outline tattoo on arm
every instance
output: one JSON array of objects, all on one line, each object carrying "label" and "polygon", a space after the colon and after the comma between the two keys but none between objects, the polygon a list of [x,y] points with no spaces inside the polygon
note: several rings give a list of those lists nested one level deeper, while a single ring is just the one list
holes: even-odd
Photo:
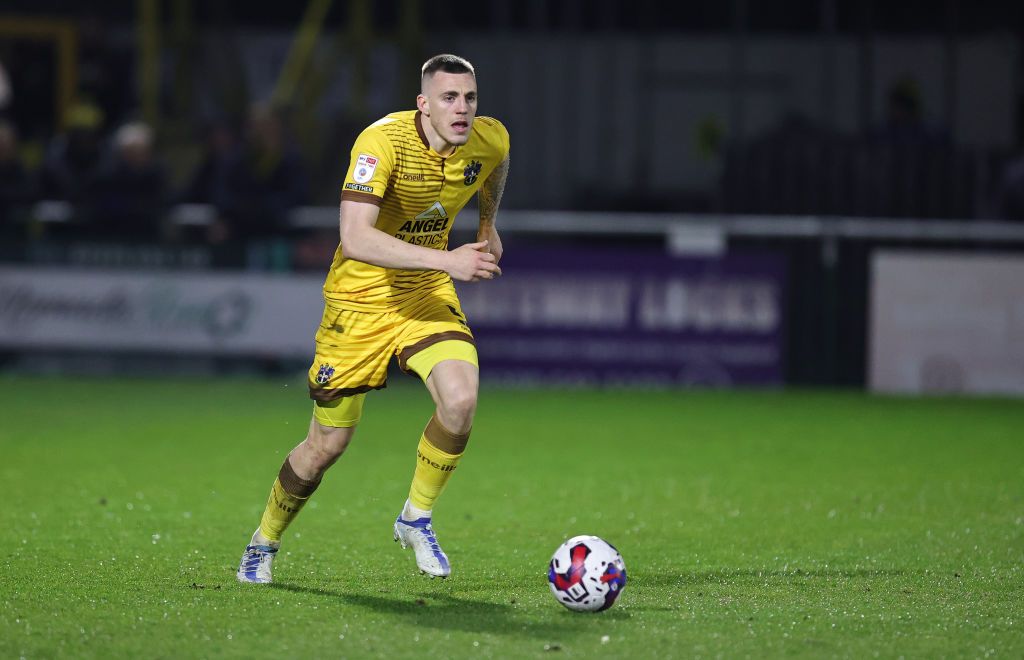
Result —
[{"label": "tattoo on arm", "polygon": [[493,226],[505,185],[509,167],[509,159],[507,155],[484,182],[478,193],[478,202],[480,213],[480,228]]}]

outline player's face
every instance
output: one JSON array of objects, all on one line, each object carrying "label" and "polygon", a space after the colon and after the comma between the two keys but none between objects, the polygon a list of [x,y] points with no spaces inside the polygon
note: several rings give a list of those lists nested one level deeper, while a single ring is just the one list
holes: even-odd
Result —
[{"label": "player's face", "polygon": [[469,73],[459,74],[437,72],[423,81],[422,92],[417,99],[418,106],[439,138],[449,147],[463,145],[468,141],[477,108],[477,90],[475,76]]}]

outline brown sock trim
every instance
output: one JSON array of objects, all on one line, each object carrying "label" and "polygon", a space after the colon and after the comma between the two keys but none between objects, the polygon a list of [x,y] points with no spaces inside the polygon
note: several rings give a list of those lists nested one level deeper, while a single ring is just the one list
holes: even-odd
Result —
[{"label": "brown sock trim", "polygon": [[278,477],[285,492],[295,497],[302,498],[307,498],[315,491],[321,480],[311,481],[298,477],[291,466],[288,458],[286,458],[281,467]]},{"label": "brown sock trim", "polygon": [[463,453],[468,442],[471,430],[463,434],[457,434],[453,433],[447,429],[440,423],[435,413],[428,423],[424,431],[425,438],[436,448],[446,453],[454,455],[458,455]]}]

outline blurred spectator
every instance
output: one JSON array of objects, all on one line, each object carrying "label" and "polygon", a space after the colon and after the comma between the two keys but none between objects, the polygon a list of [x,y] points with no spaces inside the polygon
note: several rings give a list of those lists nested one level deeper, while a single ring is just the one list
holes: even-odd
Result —
[{"label": "blurred spectator", "polygon": [[1003,162],[996,163],[994,168],[997,173],[993,179],[990,197],[984,209],[984,217],[1009,220],[1024,221],[1024,98],[1018,104],[1016,115],[1016,123],[1018,140],[1015,148],[998,159]]},{"label": "blurred spectator", "polygon": [[847,175],[842,170],[842,151],[846,145],[842,137],[821,123],[797,111],[788,111],[763,132],[744,142],[729,145],[723,171],[723,203],[727,212],[794,214],[834,213],[839,211],[844,199],[844,192],[839,182]]},{"label": "blurred spectator", "polygon": [[885,121],[873,129],[869,136],[875,142],[909,146],[924,145],[943,145],[949,143],[949,136],[947,131],[931,126],[925,121],[923,104],[919,87],[915,81],[909,78],[901,78],[892,84],[888,91]]},{"label": "blurred spectator", "polygon": [[217,207],[228,223],[229,230],[233,238],[266,237],[285,231],[288,210],[307,202],[307,180],[298,150],[286,137],[281,119],[273,109],[263,104],[256,104],[250,110],[244,140],[228,158],[223,182],[217,194]]},{"label": "blurred spectator", "polygon": [[65,200],[78,204],[86,203],[95,180],[101,156],[101,139],[99,128],[103,120],[101,111],[94,105],[78,104],[70,108],[65,119],[65,131],[52,140],[41,169],[41,195],[47,199]]},{"label": "blurred spectator", "polygon": [[163,166],[155,157],[153,151],[153,136],[151,128],[142,122],[124,124],[114,135],[111,155],[97,175],[93,204],[93,221],[97,232],[110,238],[156,240],[161,236],[161,221],[167,205],[166,173]]},{"label": "blurred spectator", "polygon": [[1007,163],[998,184],[995,214],[998,218],[1010,220],[1024,220],[1024,152]]},{"label": "blurred spectator", "polygon": [[[202,140],[202,151],[201,160],[176,198],[177,203],[185,203],[215,205],[220,199],[220,193],[225,184],[228,163],[237,147],[238,141],[237,133],[232,125],[226,120],[216,120],[209,123],[204,129]],[[208,226],[202,227],[206,243],[217,244],[225,242],[229,237],[228,225],[218,212]],[[178,229],[179,239],[186,230]]]},{"label": "blurred spectator", "polygon": [[35,196],[35,187],[31,176],[19,158],[17,134],[12,124],[0,119],[0,227],[8,228],[25,211]]},{"label": "blurred spectator", "polygon": [[850,188],[853,214],[883,217],[934,218],[952,218],[972,213],[970,201],[964,193],[965,186],[958,184],[963,174],[959,157],[946,128],[928,123],[919,84],[908,76],[895,81],[887,91],[885,120],[868,132],[866,143],[856,146],[857,152],[850,163],[854,185]]},{"label": "blurred spectator", "polygon": [[237,133],[227,121],[219,120],[212,122],[205,127],[203,137],[203,151],[200,162],[192,174],[178,197],[178,201],[183,203],[212,204],[216,202],[219,188],[223,185],[228,164],[238,145]]}]

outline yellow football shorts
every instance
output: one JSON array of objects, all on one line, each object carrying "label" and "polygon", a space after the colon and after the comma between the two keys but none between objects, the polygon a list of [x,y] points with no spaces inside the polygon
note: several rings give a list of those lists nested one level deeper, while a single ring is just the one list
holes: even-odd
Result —
[{"label": "yellow football shorts", "polygon": [[396,310],[383,312],[364,312],[334,307],[328,302],[315,338],[316,354],[308,376],[309,393],[314,402],[314,416],[321,424],[334,427],[352,427],[360,420],[365,392],[386,387],[388,365],[393,355],[404,371],[426,380],[434,366],[444,360],[457,359],[479,366],[474,340],[453,289],[448,294],[433,292]]}]

